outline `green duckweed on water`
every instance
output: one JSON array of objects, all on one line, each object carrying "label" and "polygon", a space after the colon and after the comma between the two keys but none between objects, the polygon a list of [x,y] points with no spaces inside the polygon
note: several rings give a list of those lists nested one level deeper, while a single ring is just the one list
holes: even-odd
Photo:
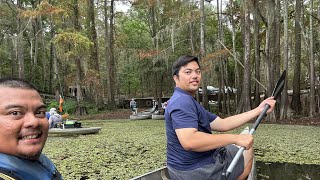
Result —
[{"label": "green duckweed on water", "polygon": [[[161,167],[165,165],[166,157],[166,148],[165,125],[164,121],[160,120],[141,120],[137,121],[123,120],[94,120],[90,121],[81,121],[84,127],[103,127],[99,134],[84,135],[69,137],[63,137],[49,136],[44,151],[47,156],[53,160],[62,175],[66,179],[129,179]],[[268,162],[284,162],[300,164],[316,164],[320,165],[320,158],[319,154],[320,150],[320,127],[285,125],[281,125],[261,124],[255,134],[255,152],[257,161]],[[242,131],[238,129],[231,132],[236,133]]]}]

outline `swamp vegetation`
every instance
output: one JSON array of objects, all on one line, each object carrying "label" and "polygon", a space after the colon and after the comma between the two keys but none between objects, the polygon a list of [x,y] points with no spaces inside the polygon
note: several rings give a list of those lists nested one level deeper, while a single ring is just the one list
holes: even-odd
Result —
[{"label": "swamp vegetation", "polygon": [[[53,160],[62,175],[66,179],[129,179],[161,167],[165,165],[166,157],[166,147],[165,126],[164,121],[158,120],[142,120],[138,121],[122,120],[91,120],[89,121],[81,121],[84,127],[89,127],[98,126],[103,128],[99,134],[74,136],[75,137],[61,137],[49,136],[44,151],[47,156]],[[320,165],[320,158],[319,154],[320,150],[320,127],[310,126],[287,125],[265,124],[261,124],[255,134],[255,152],[257,161],[268,163],[286,163]],[[239,133],[242,129],[236,129],[232,133]]]}]

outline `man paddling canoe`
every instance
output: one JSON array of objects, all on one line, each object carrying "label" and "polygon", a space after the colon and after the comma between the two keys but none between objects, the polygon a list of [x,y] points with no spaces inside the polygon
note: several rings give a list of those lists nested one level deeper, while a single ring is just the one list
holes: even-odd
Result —
[{"label": "man paddling canoe", "polygon": [[228,131],[238,127],[248,122],[259,115],[263,110],[266,104],[271,105],[267,112],[270,113],[274,108],[276,101],[271,97],[267,98],[256,108],[247,112],[229,117],[225,118],[221,118],[216,115],[209,112],[202,107],[194,98],[195,94],[199,87],[201,80],[201,69],[197,58],[193,56],[182,56],[172,65],[173,77],[176,84],[173,95],[170,99],[165,113],[167,142],[167,163],[169,174],[172,179],[190,180],[197,179],[223,179],[222,174],[227,168],[236,154],[240,146],[245,147],[245,151],[228,179],[245,179],[250,172],[252,164],[253,151],[252,147],[253,143],[253,139],[252,135],[244,134],[212,134],[211,130],[222,132]]}]

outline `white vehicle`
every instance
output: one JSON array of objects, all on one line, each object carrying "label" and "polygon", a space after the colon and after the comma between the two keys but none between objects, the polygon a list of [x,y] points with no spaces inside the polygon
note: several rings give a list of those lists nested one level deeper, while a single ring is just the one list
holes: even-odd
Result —
[{"label": "white vehicle", "polygon": [[[207,86],[207,90],[209,94],[217,94],[219,92],[219,88],[211,86]],[[229,92],[230,93],[236,93],[237,91],[237,89],[235,88],[231,88],[230,86],[226,87],[225,85],[224,91],[225,93]],[[199,91],[199,93],[202,94],[202,89],[200,86]]]}]

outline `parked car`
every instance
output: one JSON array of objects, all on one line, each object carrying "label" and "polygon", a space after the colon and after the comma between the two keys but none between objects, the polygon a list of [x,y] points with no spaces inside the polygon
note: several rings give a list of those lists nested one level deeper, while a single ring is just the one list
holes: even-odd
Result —
[{"label": "parked car", "polygon": [[[219,88],[211,86],[207,86],[207,90],[209,94],[217,94],[219,92]],[[236,93],[237,91],[237,89],[235,88],[231,88],[230,86],[226,87],[225,85],[224,91],[225,93],[229,92],[230,93]],[[202,94],[202,89],[200,86],[199,91],[199,93]]]}]

